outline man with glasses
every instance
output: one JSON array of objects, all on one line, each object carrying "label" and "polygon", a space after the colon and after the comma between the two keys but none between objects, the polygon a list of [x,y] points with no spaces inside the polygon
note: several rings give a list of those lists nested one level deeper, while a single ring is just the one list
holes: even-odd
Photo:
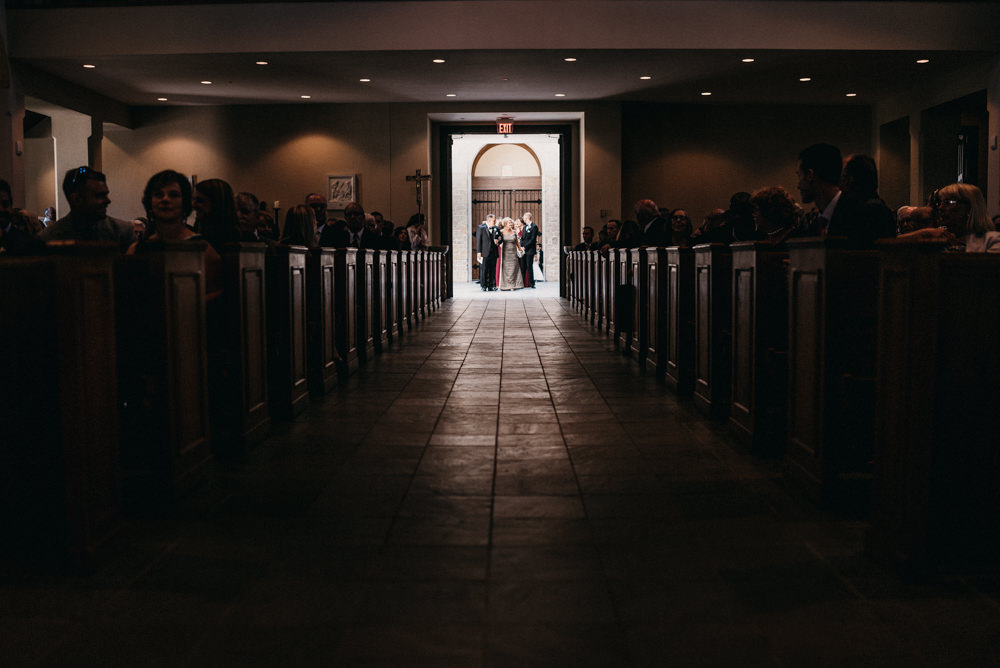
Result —
[{"label": "man with glasses", "polygon": [[107,208],[111,201],[105,175],[84,165],[67,172],[63,181],[62,188],[70,207],[69,214],[49,225],[39,235],[39,239],[43,241],[67,240],[90,241],[118,241],[123,253],[136,240],[131,222],[111,218],[107,214]]}]

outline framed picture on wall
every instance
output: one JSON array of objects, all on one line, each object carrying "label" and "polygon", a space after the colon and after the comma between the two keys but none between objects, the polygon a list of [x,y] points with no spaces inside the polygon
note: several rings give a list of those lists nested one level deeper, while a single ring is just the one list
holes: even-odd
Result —
[{"label": "framed picture on wall", "polygon": [[342,210],[351,202],[357,200],[357,175],[337,176],[332,175],[328,177],[328,209],[338,210]]}]

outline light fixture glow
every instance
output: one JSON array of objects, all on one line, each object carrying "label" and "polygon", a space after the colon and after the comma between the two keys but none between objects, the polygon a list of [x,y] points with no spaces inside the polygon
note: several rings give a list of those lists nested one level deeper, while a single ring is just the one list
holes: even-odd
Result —
[{"label": "light fixture glow", "polygon": [[268,61],[260,60],[255,62],[255,64],[261,66],[265,66],[269,64]]},{"label": "light fixture glow", "polygon": [[647,75],[643,75],[645,76],[639,76],[640,80],[651,80],[652,77]]},{"label": "light fixture glow", "polygon": [[88,69],[95,69],[96,67],[96,65],[92,64],[83,64],[83,68]]},{"label": "light fixture glow", "polygon": [[801,82],[809,82],[812,80],[811,77],[800,77],[799,80]]},{"label": "light fixture glow", "polygon": [[157,101],[166,101],[169,99],[165,97],[159,97],[158,96]]},{"label": "light fixture glow", "polygon": [[212,81],[206,80],[199,82],[204,85],[211,85],[212,83]]},{"label": "light fixture glow", "polygon": [[566,62],[577,62],[577,58],[573,57],[568,57],[563,59]]},{"label": "light fixture glow", "polygon": [[362,78],[358,80],[364,83],[371,82],[371,79],[367,78]]},{"label": "light fixture glow", "polygon": [[311,99],[311,95],[301,95],[300,98],[303,99]]},{"label": "light fixture glow", "polygon": [[711,96],[713,92],[709,91],[703,91],[705,92],[701,92],[701,96]]},{"label": "light fixture glow", "polygon": [[930,60],[925,58],[924,59],[920,59],[916,60],[916,63],[921,64],[926,64],[930,62]]},{"label": "light fixture glow", "polygon": [[755,59],[753,58],[743,58],[741,62],[746,63],[751,63],[755,62]]},{"label": "light fixture glow", "polygon": [[457,94],[453,93],[450,93],[446,94],[446,97],[457,97]]},{"label": "light fixture glow", "polygon": [[846,93],[845,96],[848,97],[856,97],[857,95],[857,93],[856,93],[850,92],[852,93]]},{"label": "light fixture glow", "polygon": [[446,62],[444,59],[436,58],[438,59],[433,59],[432,62],[436,64],[442,64]]}]

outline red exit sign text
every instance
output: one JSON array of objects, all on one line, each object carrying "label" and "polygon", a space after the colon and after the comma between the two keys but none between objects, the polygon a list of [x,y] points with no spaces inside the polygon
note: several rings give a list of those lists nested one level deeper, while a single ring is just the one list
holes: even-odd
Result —
[{"label": "red exit sign text", "polygon": [[497,134],[513,134],[513,122],[509,121],[497,121]]}]

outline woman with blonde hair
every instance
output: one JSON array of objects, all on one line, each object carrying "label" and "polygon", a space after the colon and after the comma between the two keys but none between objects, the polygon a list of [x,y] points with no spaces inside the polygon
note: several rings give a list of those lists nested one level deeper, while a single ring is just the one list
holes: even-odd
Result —
[{"label": "woman with blonde hair", "polygon": [[939,227],[927,228],[899,236],[898,238],[915,239],[929,239],[949,242],[951,249],[968,252],[1000,253],[1000,232],[995,231],[995,226],[987,214],[985,200],[979,188],[971,184],[955,183],[937,190],[932,198],[936,205],[936,210]]},{"label": "woman with blonde hair", "polygon": [[524,287],[524,282],[520,264],[520,258],[523,254],[519,239],[514,228],[514,222],[511,218],[507,217],[501,221],[500,254],[499,290],[516,290]]}]

